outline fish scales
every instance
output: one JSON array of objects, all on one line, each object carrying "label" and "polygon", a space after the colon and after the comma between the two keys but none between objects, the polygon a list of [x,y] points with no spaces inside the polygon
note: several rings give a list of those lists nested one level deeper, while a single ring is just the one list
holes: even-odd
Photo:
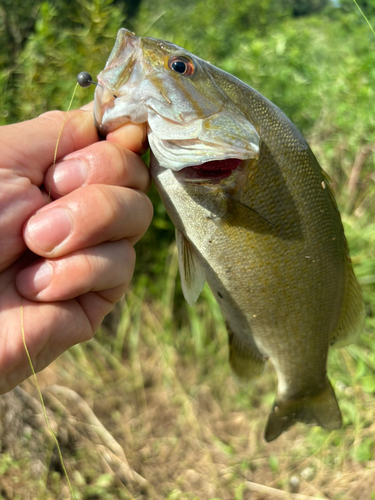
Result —
[{"label": "fish scales", "polygon": [[122,28],[119,32],[114,50],[98,79],[100,84],[95,95],[95,119],[100,132],[105,134],[127,122],[147,122],[151,154],[150,170],[166,209],[175,226],[182,286],[185,297],[191,305],[196,301],[206,281],[214,293],[226,321],[229,343],[229,359],[234,375],[243,383],[260,376],[270,358],[278,377],[277,395],[266,426],[265,439],[272,441],[297,421],[317,424],[329,430],[341,427],[341,414],[326,372],[329,345],[350,342],[360,333],[364,315],[362,296],[353,272],[340,217],[328,180],[303,137],[282,111],[256,91],[236,78],[171,43],[150,38],[139,38]]}]

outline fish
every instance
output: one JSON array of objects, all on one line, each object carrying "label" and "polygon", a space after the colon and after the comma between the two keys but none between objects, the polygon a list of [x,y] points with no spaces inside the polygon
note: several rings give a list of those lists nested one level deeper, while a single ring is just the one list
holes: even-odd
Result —
[{"label": "fish", "polygon": [[354,341],[362,332],[364,317],[364,305],[360,288],[354,274],[342,223],[328,175],[323,171],[301,133],[278,107],[242,81],[170,42],[136,35],[122,27],[104,69],[98,76],[94,102],[94,117],[99,133],[104,136],[127,122],[146,124],[151,154],[150,171],[165,207],[175,227],[182,289],[188,303],[193,306],[207,281],[221,309],[228,331],[229,363],[236,379],[244,385],[261,376],[270,361],[276,371],[278,383],[275,400],[265,427],[265,441],[271,442],[297,422],[318,425],[327,430],[340,429],[342,417],[333,388],[327,376],[327,357],[330,346],[340,347]]}]

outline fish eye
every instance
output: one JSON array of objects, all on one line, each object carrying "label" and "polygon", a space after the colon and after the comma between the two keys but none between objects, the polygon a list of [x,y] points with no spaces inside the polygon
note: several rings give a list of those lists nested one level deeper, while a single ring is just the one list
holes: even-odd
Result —
[{"label": "fish eye", "polygon": [[174,56],[169,59],[168,64],[169,69],[182,75],[189,76],[193,74],[195,70],[194,64],[193,63],[188,57],[182,56]]}]

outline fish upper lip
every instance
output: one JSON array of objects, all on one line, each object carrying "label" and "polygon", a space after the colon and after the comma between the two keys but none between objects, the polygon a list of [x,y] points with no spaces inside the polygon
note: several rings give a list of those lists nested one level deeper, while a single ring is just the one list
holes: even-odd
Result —
[{"label": "fish upper lip", "polygon": [[[168,117],[163,116],[160,112],[158,112],[152,105],[148,104],[146,106],[148,110],[149,110],[161,117],[164,120],[182,127],[188,125],[196,120],[193,116],[192,118],[183,122],[182,121],[174,120]],[[102,133],[108,133],[113,131],[127,123],[131,122],[131,120],[124,122],[113,128],[108,129],[108,125],[110,125],[110,121],[107,125],[100,124],[96,118],[96,114],[94,114],[94,121],[97,128]],[[217,112],[208,114],[204,118],[209,118],[217,114],[218,114]],[[114,103],[116,99],[120,99],[126,96],[117,96],[112,102]],[[106,90],[104,91],[110,92],[109,88],[103,85],[101,86]],[[126,99],[123,100],[123,102],[130,100],[130,95],[128,95]],[[143,123],[149,122],[146,119]],[[102,104],[100,108],[102,108]]]}]

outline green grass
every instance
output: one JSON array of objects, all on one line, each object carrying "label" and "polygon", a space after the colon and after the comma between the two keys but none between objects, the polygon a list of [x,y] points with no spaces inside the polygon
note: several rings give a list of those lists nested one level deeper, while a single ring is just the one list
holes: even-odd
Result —
[{"label": "green grass", "polygon": [[[258,484],[283,491],[288,499],[290,490],[314,498],[337,500],[375,500],[375,277],[375,220],[374,155],[364,155],[374,143],[374,38],[356,11],[345,13],[334,9],[323,15],[275,19],[271,1],[258,2],[256,6],[271,14],[271,21],[262,15],[260,26],[237,29],[237,18],[221,15],[220,2],[199,1],[180,8],[166,8],[167,3],[143,0],[140,16],[130,26],[121,9],[106,0],[79,0],[74,16],[55,10],[62,6],[71,12],[72,4],[44,2],[38,13],[34,31],[10,60],[9,50],[3,51],[4,66],[0,73],[3,100],[0,111],[0,123],[10,123],[56,107],[66,110],[74,84],[74,75],[85,68],[96,75],[104,65],[119,25],[137,27],[137,33],[170,38],[247,81],[287,112],[308,139],[318,159],[332,177],[354,265],[365,298],[367,318],[364,332],[357,344],[329,353],[329,374],[343,412],[343,429],[331,433],[298,423],[270,445],[263,441],[263,430],[275,394],[276,378],[271,366],[259,381],[248,387],[236,387],[227,363],[227,336],[219,308],[207,287],[193,309],[182,298],[172,226],[154,190],[150,193],[156,209],[153,226],[137,246],[138,268],[130,291],[112,313],[92,341],[72,348],[38,376],[54,431],[58,437],[77,499],[273,500],[281,494],[272,490],[262,491]],[[46,430],[36,390],[30,380],[0,399],[0,500],[42,500],[71,498],[53,442]],[[75,105],[82,105],[90,94],[80,88]],[[359,177],[353,189],[348,186],[356,163]],[[28,17],[23,5],[15,14]]]},{"label": "green grass", "polygon": [[[329,363],[329,374],[336,391],[344,419],[343,429],[330,433],[319,428],[298,424],[270,445],[263,441],[263,429],[275,392],[276,380],[271,366],[259,381],[247,388],[237,387],[231,376],[227,361],[226,331],[216,302],[207,287],[194,309],[180,302],[176,248],[172,244],[168,252],[162,294],[151,296],[140,278],[91,342],[74,347],[38,376],[54,428],[59,438],[68,471],[78,499],[125,499],[140,498],[205,500],[254,499],[274,498],[271,494],[252,492],[253,486],[249,481],[288,492],[297,480],[298,492],[311,497],[346,500],[368,498],[375,492],[373,451],[375,447],[374,357],[373,318],[367,320],[365,333],[359,343],[344,349],[332,350]],[[34,498],[39,500],[70,497],[52,440],[48,436],[38,409],[38,397],[31,381],[22,384],[23,391],[2,397],[0,409],[5,421],[0,429],[1,445],[4,451],[0,458],[0,499]],[[137,472],[144,480],[134,480],[126,474],[125,455],[131,469]],[[6,428],[7,414],[15,409],[13,424]],[[87,407],[83,406],[70,390],[79,394]],[[93,422],[95,415],[104,427],[99,429]],[[52,384],[63,386],[61,390],[47,388]],[[365,244],[357,248],[366,253]]]}]

